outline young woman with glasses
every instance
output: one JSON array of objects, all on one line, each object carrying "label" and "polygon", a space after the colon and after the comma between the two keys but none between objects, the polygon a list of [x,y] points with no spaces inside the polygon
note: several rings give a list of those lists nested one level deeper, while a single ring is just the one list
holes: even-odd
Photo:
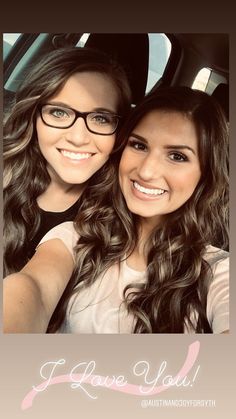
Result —
[{"label": "young woman with glasses", "polygon": [[77,47],[68,49],[59,49],[48,54],[30,71],[16,95],[16,102],[6,121],[4,131],[4,265],[6,274],[21,269],[33,254],[38,243],[48,230],[64,221],[73,220],[79,209],[84,189],[90,180],[93,185],[97,185],[96,190],[97,200],[111,174],[108,162],[109,156],[118,145],[116,137],[120,121],[129,111],[131,100],[130,88],[124,71],[108,57],[101,52]]},{"label": "young woman with glasses", "polygon": [[102,198],[98,207],[92,186],[86,189],[83,204],[74,222],[66,222],[49,231],[40,243],[34,256],[21,272],[5,279],[4,294],[5,311],[4,322],[6,332],[40,332],[85,333],[227,333],[229,326],[229,267],[228,242],[228,133],[227,122],[218,104],[206,93],[182,87],[160,89],[143,100],[133,111],[119,134],[123,142],[121,159],[114,167],[114,173],[108,188],[100,191]]}]

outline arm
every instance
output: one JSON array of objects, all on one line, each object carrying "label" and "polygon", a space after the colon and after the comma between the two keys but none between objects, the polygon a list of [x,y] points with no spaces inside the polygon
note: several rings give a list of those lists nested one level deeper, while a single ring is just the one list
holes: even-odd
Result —
[{"label": "arm", "polygon": [[23,269],[18,273],[10,275],[4,279],[3,294],[3,320],[5,333],[45,333],[52,314],[70,278],[73,270],[74,264],[72,256],[61,240],[57,239],[53,239],[41,244],[33,257]]}]

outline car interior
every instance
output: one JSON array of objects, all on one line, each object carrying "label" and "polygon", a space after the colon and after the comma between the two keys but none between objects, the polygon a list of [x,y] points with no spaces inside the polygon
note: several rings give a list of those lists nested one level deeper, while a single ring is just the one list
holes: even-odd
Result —
[{"label": "car interior", "polygon": [[13,45],[8,44],[7,37],[3,37],[4,67],[4,108],[6,112],[14,97],[15,91],[30,69],[43,54],[57,48],[69,46],[85,46],[101,50],[109,54],[125,68],[129,79],[133,96],[134,106],[147,92],[156,90],[161,86],[183,85],[201,89],[214,96],[220,103],[229,120],[229,39],[228,34],[220,33],[209,33],[205,34],[197,33],[168,33],[164,34],[132,33],[93,33],[89,34],[77,33],[66,33],[53,34],[41,33],[39,34],[21,34]]}]

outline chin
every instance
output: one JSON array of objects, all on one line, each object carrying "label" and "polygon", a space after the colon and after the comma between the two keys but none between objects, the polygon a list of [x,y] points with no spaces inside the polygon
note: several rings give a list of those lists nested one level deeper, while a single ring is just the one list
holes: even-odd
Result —
[{"label": "chin", "polygon": [[86,181],[87,183],[88,178],[78,178],[78,176],[75,180],[75,178],[71,179],[63,179],[63,181],[65,184],[72,185],[81,185],[85,183]]}]

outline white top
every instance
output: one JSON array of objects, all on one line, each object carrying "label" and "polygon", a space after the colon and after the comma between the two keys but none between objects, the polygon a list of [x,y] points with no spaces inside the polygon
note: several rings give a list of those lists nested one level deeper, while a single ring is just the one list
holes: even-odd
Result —
[{"label": "white top", "polygon": [[[58,332],[61,333],[71,333],[75,334],[84,333],[132,333],[134,324],[134,317],[128,313],[123,300],[123,291],[126,285],[133,283],[144,283],[146,280],[146,273],[137,271],[129,267],[125,260],[120,263],[115,264],[102,275],[90,286],[81,290],[81,284],[77,285],[78,292],[72,296],[69,302],[67,310],[66,318],[63,325]],[[207,299],[207,317],[214,333],[220,333],[229,329],[229,257],[228,253],[212,246],[208,246],[205,258],[210,264],[212,268],[214,277],[209,289]],[[62,241],[73,256],[73,249],[76,244],[78,237],[72,222],[66,222],[57,226],[48,232],[41,241],[39,245],[48,240],[58,238]],[[195,333],[194,330],[185,328],[185,333]]]}]

